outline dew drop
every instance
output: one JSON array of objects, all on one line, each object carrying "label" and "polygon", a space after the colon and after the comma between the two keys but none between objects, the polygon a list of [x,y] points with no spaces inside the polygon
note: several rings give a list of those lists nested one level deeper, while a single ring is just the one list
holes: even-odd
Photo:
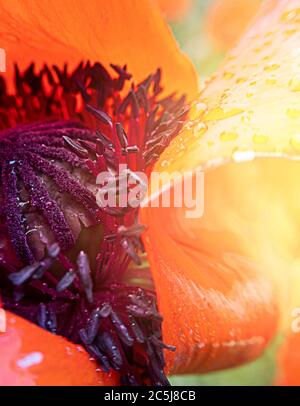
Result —
[{"label": "dew drop", "polygon": [[241,78],[237,78],[236,83],[239,84],[245,83],[247,80],[247,78],[243,77],[239,77]]},{"label": "dew drop", "polygon": [[300,77],[296,77],[292,78],[289,82],[289,87],[291,91],[295,92],[300,91]]},{"label": "dew drop", "polygon": [[242,123],[248,125],[251,123],[251,115],[250,114],[243,116],[241,119]]},{"label": "dew drop", "polygon": [[209,121],[220,120],[235,116],[236,115],[243,113],[243,110],[239,108],[235,108],[228,110],[224,110],[220,107],[218,107],[208,112],[206,116],[204,117],[204,121]]},{"label": "dew drop", "polygon": [[170,164],[169,160],[163,160],[160,165],[163,169],[164,168],[170,165]]},{"label": "dew drop", "polygon": [[270,60],[271,56],[269,55],[267,55],[263,57],[262,60],[265,61]]},{"label": "dew drop", "polygon": [[193,134],[195,138],[200,138],[204,135],[208,128],[206,124],[202,122],[195,126],[193,130]]},{"label": "dew drop", "polygon": [[299,151],[300,151],[300,134],[297,134],[291,138],[290,141],[291,146],[295,149]]},{"label": "dew drop", "polygon": [[269,85],[275,85],[277,82],[278,81],[274,78],[270,78],[266,79],[266,84]]},{"label": "dew drop", "polygon": [[243,162],[247,162],[251,161],[255,159],[255,152],[253,151],[235,151],[232,156],[233,161],[237,163]]},{"label": "dew drop", "polygon": [[234,132],[226,131],[225,131],[221,133],[220,136],[221,141],[226,141],[224,142],[231,141],[232,141],[238,138],[238,134]]},{"label": "dew drop", "polygon": [[287,116],[292,119],[300,118],[300,111],[299,109],[289,108],[286,112]]},{"label": "dew drop", "polygon": [[287,36],[291,36],[299,31],[297,30],[299,29],[288,29],[290,30],[286,30],[285,33]]},{"label": "dew drop", "polygon": [[184,150],[179,150],[177,154],[178,159],[179,158],[183,157],[183,156],[185,152]]},{"label": "dew drop", "polygon": [[67,355],[72,355],[73,353],[71,348],[67,346],[65,348]]},{"label": "dew drop", "polygon": [[17,366],[23,369],[26,369],[36,365],[39,365],[43,360],[44,359],[44,355],[40,352],[33,352],[28,354],[22,358],[16,361]]},{"label": "dew drop", "polygon": [[191,107],[189,116],[191,120],[199,119],[199,117],[201,117],[205,114],[207,110],[207,105],[204,103],[198,102],[192,105],[194,106]]},{"label": "dew drop", "polygon": [[265,135],[255,134],[253,137],[253,142],[256,144],[263,144],[267,142],[268,141],[268,137]]},{"label": "dew drop", "polygon": [[237,59],[236,58],[236,56],[231,54],[227,56],[227,60],[230,61]]},{"label": "dew drop", "polygon": [[300,8],[298,8],[296,9],[290,10],[283,13],[281,17],[281,20],[286,23],[299,23],[300,21]]},{"label": "dew drop", "polygon": [[263,47],[268,47],[272,45],[272,41],[271,40],[267,40],[269,41],[265,41],[263,44]]},{"label": "dew drop", "polygon": [[281,66],[278,64],[270,64],[272,65],[268,65],[264,67],[264,71],[269,72],[276,70]]},{"label": "dew drop", "polygon": [[225,71],[223,75],[223,77],[225,80],[229,80],[233,78],[234,74],[234,73],[226,71]]}]

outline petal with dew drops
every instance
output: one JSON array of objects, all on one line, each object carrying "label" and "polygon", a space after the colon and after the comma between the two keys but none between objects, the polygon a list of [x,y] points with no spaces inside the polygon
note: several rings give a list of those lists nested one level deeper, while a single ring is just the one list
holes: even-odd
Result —
[{"label": "petal with dew drops", "polygon": [[14,63],[18,63],[21,68],[27,67],[31,62],[35,62],[39,68],[45,63],[61,66],[66,63],[74,67],[82,60],[98,61],[108,67],[110,63],[123,65],[127,64],[136,81],[142,80],[160,66],[163,70],[165,88],[168,92],[177,91],[193,96],[197,90],[197,81],[194,69],[190,61],[180,51],[170,31],[164,21],[159,11],[158,6],[149,0],[133,0],[120,2],[119,0],[91,0],[87,2],[80,0],[49,0],[45,1],[25,0],[13,0],[9,2],[1,0],[0,5],[1,26],[0,31],[0,47],[5,49],[7,62],[7,77],[12,77]]},{"label": "petal with dew drops", "polygon": [[[289,327],[291,310],[299,305],[300,269],[300,190],[298,184],[300,169],[300,55],[299,51],[300,31],[300,0],[267,0],[261,10],[257,19],[209,83],[191,109],[190,120],[186,128],[163,153],[154,170],[172,173],[178,170],[181,174],[190,171],[195,193],[202,194],[196,188],[196,169],[202,169],[204,176],[204,215],[199,218],[186,218],[187,207],[154,208],[150,207],[142,209],[141,219],[149,228],[144,239],[149,256],[158,296],[160,311],[164,317],[163,332],[165,342],[178,346],[175,355],[167,355],[170,372],[206,371],[235,365],[258,356],[278,329]],[[165,184],[164,193],[169,191]],[[152,190],[154,198],[158,193]]]},{"label": "petal with dew drops", "polygon": [[6,319],[7,321],[6,332],[0,332],[0,386],[102,386],[117,385],[118,381],[116,373],[105,373],[100,371],[95,362],[90,360],[89,356],[81,346],[72,344],[63,338],[52,334],[21,318],[6,311]]}]

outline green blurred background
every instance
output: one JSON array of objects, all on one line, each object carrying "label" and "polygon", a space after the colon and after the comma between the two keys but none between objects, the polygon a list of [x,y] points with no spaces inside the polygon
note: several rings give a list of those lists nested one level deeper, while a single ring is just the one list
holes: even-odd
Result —
[{"label": "green blurred background", "polygon": [[[195,0],[191,10],[181,21],[169,23],[180,46],[191,59],[196,67],[202,82],[206,78],[215,71],[218,65],[225,56],[225,51],[216,48],[212,40],[207,34],[205,27],[205,18],[207,11],[213,0]],[[203,375],[174,376],[170,378],[172,385],[201,385],[206,386],[215,385],[224,386],[229,385],[238,386],[242,385],[251,386],[264,386],[272,384],[276,376],[276,362],[275,358],[281,339],[277,338],[272,343],[263,356],[256,361],[243,366],[224,371],[211,373]]]},{"label": "green blurred background", "polygon": [[171,27],[176,38],[180,46],[190,58],[193,62],[202,80],[207,77],[216,70],[217,66],[221,62],[226,53],[216,49],[211,38],[207,34],[205,28],[205,19],[209,7],[214,0],[194,0],[193,5],[191,9],[183,20],[176,22],[170,22]]}]

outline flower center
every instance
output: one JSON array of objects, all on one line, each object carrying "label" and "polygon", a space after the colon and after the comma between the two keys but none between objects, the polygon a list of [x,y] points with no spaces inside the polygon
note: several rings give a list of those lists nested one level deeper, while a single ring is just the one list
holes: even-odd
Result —
[{"label": "flower center", "polygon": [[70,75],[66,67],[62,70],[54,66],[52,70],[46,66],[36,75],[33,64],[23,74],[16,68],[16,92],[13,96],[7,93],[4,80],[0,78],[0,148],[0,166],[1,170],[0,191],[1,210],[0,215],[0,281],[5,307],[53,332],[64,336],[76,343],[82,343],[106,372],[112,368],[120,372],[121,382],[125,384],[165,384],[163,348],[170,348],[162,342],[161,327],[162,319],[157,310],[155,294],[146,288],[148,276],[144,276],[145,286],[137,286],[131,283],[132,262],[141,265],[139,253],[143,248],[139,237],[144,228],[137,223],[137,209],[126,207],[98,207],[96,196],[99,188],[95,181],[99,173],[106,171],[116,176],[120,164],[125,164],[130,172],[147,172],[173,137],[179,132],[187,113],[184,97],[179,99],[173,95],[161,99],[161,70],[137,85],[130,83],[131,77],[126,68],[112,65],[113,76],[99,63],[93,64],[81,64]]}]

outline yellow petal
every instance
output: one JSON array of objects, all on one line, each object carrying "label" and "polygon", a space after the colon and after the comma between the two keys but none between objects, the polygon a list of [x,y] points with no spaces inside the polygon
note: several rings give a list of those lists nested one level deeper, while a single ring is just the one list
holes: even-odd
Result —
[{"label": "yellow petal", "polygon": [[[164,152],[154,170],[172,173],[178,171],[182,174],[191,170],[194,174],[197,168],[204,170],[204,216],[196,219],[187,219],[186,208],[144,208],[141,219],[150,227],[145,242],[150,258],[161,311],[165,319],[163,327],[165,341],[178,346],[177,354],[168,360],[170,370],[177,372],[202,371],[221,368],[246,361],[261,352],[276,329],[276,307],[279,306],[284,326],[290,327],[291,309],[300,303],[300,190],[299,186],[300,162],[300,0],[268,0],[256,21],[208,84],[192,108],[191,121],[183,131]],[[158,233],[158,223],[165,225]]]}]

